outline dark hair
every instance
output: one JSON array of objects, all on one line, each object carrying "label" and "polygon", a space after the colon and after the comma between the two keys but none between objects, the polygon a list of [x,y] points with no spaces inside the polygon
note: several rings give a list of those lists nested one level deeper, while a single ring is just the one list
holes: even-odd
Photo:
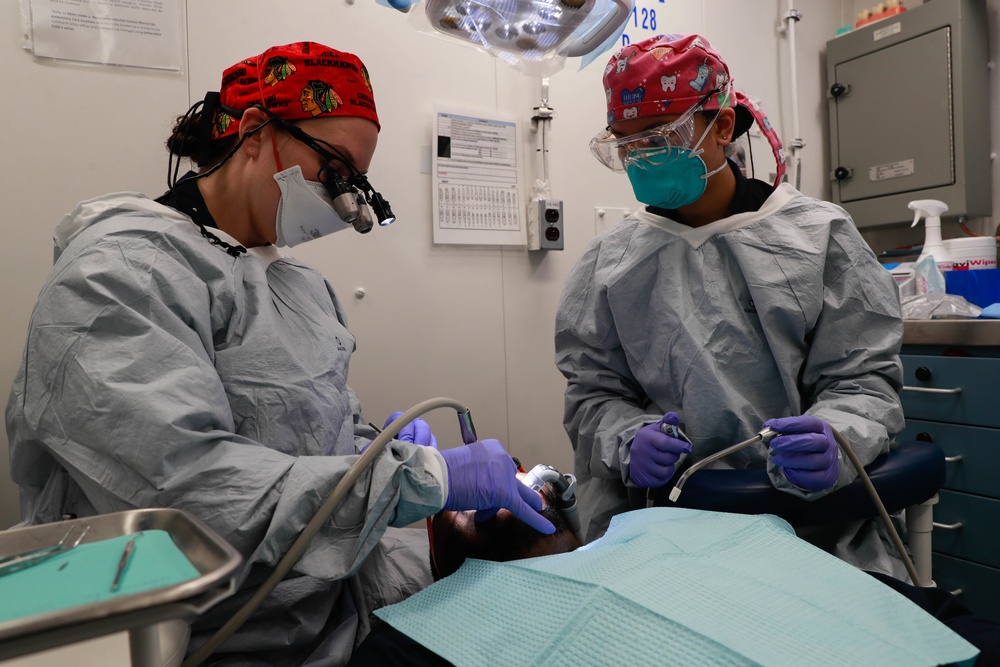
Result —
[{"label": "dark hair", "polygon": [[224,159],[239,139],[238,135],[232,135],[219,139],[211,139],[213,118],[206,119],[203,110],[177,117],[171,134],[166,141],[166,147],[171,154],[184,158],[189,158],[201,168],[213,166]]},{"label": "dark hair", "polygon": [[697,116],[698,115],[705,119],[706,123],[710,123],[718,116],[721,114],[722,108],[718,109],[708,110],[701,110],[697,112]]}]

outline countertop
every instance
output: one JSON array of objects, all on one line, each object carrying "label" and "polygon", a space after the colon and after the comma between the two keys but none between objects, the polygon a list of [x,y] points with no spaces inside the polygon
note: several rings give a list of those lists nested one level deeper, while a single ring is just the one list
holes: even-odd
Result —
[{"label": "countertop", "polygon": [[1000,320],[943,319],[941,320],[904,320],[904,328],[903,345],[955,345],[978,346],[1000,346]]}]

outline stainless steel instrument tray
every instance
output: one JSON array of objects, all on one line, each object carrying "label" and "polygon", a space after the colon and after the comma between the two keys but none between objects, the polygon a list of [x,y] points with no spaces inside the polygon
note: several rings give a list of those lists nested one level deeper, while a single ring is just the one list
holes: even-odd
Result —
[{"label": "stainless steel instrument tray", "polygon": [[176,545],[200,574],[197,578],[169,587],[21,618],[0,623],[0,661],[42,650],[173,619],[192,619],[235,592],[237,571],[242,561],[240,554],[204,524],[183,511],[170,509],[144,509],[89,517],[4,531],[0,531],[0,556],[22,553],[57,543],[72,525],[91,526],[83,542],[90,543],[148,530],[162,530],[168,533]]}]

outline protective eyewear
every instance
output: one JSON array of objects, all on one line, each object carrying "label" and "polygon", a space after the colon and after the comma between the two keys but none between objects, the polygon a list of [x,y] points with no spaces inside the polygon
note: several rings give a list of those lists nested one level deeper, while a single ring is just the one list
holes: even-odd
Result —
[{"label": "protective eyewear", "polygon": [[[357,169],[337,148],[326,142],[310,135],[297,126],[269,113],[272,121],[282,129],[320,155],[325,165],[319,170],[319,180],[328,190],[337,213],[344,221],[349,223],[360,233],[368,233],[373,227],[371,218],[368,212],[368,205],[373,210],[380,226],[387,226],[396,220],[388,201],[372,187],[366,176]],[[336,167],[337,162],[346,167],[349,174],[346,179],[342,178]]]},{"label": "protective eyewear", "polygon": [[591,151],[603,165],[616,172],[624,172],[630,165],[642,168],[661,165],[669,161],[681,150],[690,149],[694,137],[695,125],[695,115],[703,110],[705,103],[720,89],[714,89],[689,108],[674,121],[631,135],[618,138],[609,126],[599,132],[590,142]]}]

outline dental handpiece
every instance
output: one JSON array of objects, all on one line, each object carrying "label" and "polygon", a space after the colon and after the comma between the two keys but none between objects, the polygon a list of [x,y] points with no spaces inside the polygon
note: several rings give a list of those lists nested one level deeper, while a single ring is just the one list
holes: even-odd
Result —
[{"label": "dental handpiece", "polygon": [[780,434],[769,427],[765,427],[751,438],[732,446],[718,452],[697,462],[685,471],[670,492],[669,499],[672,502],[676,502],[680,495],[683,486],[689,476],[698,470],[722,458],[758,442],[769,443],[772,438]]},{"label": "dental handpiece", "polygon": [[469,445],[478,440],[476,432],[471,416],[471,411],[467,408],[463,411],[457,412],[460,430],[462,438],[464,444]]}]

